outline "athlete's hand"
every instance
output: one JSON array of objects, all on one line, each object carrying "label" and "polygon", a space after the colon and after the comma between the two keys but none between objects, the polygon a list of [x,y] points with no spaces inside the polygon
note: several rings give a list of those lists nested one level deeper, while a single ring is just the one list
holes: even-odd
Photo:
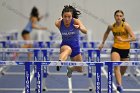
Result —
[{"label": "athlete's hand", "polygon": [[119,36],[117,36],[118,41],[124,42],[123,41],[123,39]]},{"label": "athlete's hand", "polygon": [[48,30],[48,28],[46,27],[42,27],[41,30]]},{"label": "athlete's hand", "polygon": [[100,44],[98,48],[100,50],[103,48],[104,44]]},{"label": "athlete's hand", "polygon": [[81,27],[78,25],[73,24],[75,28],[79,29]]},{"label": "athlete's hand", "polygon": [[58,19],[58,20],[62,20],[64,18],[61,17],[59,18]]}]

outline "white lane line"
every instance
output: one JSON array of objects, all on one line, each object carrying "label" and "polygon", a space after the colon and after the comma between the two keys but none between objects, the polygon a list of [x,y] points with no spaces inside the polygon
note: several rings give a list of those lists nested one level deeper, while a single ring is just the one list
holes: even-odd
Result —
[{"label": "white lane line", "polygon": [[69,93],[73,93],[72,90],[72,78],[68,78],[68,81]]}]

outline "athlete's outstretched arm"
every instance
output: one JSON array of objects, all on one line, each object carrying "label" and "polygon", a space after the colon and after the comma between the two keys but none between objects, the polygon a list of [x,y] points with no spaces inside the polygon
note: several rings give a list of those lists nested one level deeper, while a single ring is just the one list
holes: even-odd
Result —
[{"label": "athlete's outstretched arm", "polygon": [[80,29],[80,30],[82,33],[87,34],[87,30],[85,26],[83,24],[79,19],[75,19],[74,26],[79,29]]},{"label": "athlete's outstretched arm", "polygon": [[100,46],[99,47],[100,51],[102,49],[107,38],[111,30],[112,26],[110,25],[109,25],[105,33],[104,34],[102,42]]},{"label": "athlete's outstretched arm", "polygon": [[32,24],[32,28],[37,29],[43,30],[47,30],[47,27],[42,27],[36,24],[38,21],[36,17],[32,17],[31,20]]}]

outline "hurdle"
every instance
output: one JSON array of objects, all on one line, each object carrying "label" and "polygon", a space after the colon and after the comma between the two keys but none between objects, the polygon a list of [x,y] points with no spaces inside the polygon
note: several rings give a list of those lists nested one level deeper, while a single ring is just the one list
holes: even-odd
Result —
[{"label": "hurdle", "polygon": [[[41,80],[42,82],[41,77],[42,77],[41,74],[42,74],[41,71],[41,67],[42,65],[51,66],[95,66],[99,69],[101,69],[101,65],[106,66],[108,66],[108,93],[113,93],[112,83],[113,81],[113,77],[112,79],[113,73],[113,67],[116,66],[140,66],[140,61],[130,61],[122,62],[120,61],[116,62],[118,61],[113,62],[109,61],[103,62],[76,62],[67,61],[63,62],[51,61],[41,61],[43,62],[38,61],[24,62],[7,61],[0,61],[0,65],[25,65],[25,89],[26,93],[30,93],[30,78],[29,80],[30,76],[30,65],[34,65],[33,64],[37,66],[37,76],[38,74],[37,78],[36,85],[37,90],[36,88],[36,93],[43,93],[41,92],[42,90],[42,84]],[[100,73],[101,74],[100,70],[97,70],[96,73],[97,73],[96,82],[96,93],[101,93],[101,83],[98,82],[101,82],[99,78],[100,77],[101,77]],[[136,91],[139,91],[139,89],[136,89]],[[128,91],[130,91],[129,89]]]},{"label": "hurdle", "polygon": [[0,32],[1,35],[0,36],[1,40],[17,40],[18,36],[18,32],[17,29],[12,29],[14,30],[4,32]]},{"label": "hurdle", "polygon": [[[137,51],[139,51],[138,49]],[[35,48],[34,47],[34,49],[35,49]],[[45,49],[45,48],[44,47],[44,49]],[[30,48],[30,50],[31,50],[31,49]],[[51,50],[51,49],[50,48],[50,50]],[[55,49],[54,48],[54,50],[55,50]],[[86,50],[86,49],[85,48],[85,50]],[[57,50],[56,49],[56,51],[57,51]],[[133,51],[133,50],[132,49],[132,51]],[[127,91],[127,90],[126,89],[126,91]]]},{"label": "hurdle", "polygon": [[[5,52],[6,53],[6,52],[34,52],[35,55],[34,55],[34,59],[37,61],[36,58],[38,58],[37,53],[38,53],[38,49],[40,49],[39,47],[38,49],[34,48],[33,49],[25,49],[25,48],[20,48],[19,50],[18,48],[0,48],[0,50],[1,52]],[[18,90],[23,90],[23,89],[16,89],[16,88],[13,89],[13,88],[10,88],[10,89],[1,89],[1,90],[15,90],[18,91]],[[44,50],[43,48],[41,51],[43,51],[43,54],[45,52],[46,49]],[[36,73],[33,75],[37,77]],[[16,73],[16,75],[19,75],[19,73]],[[12,73],[13,76],[15,73]],[[23,76],[25,73],[22,73]],[[36,68],[35,68],[35,71],[36,71]],[[47,73],[44,73],[43,75]],[[32,91],[35,89],[32,89]],[[44,54],[45,56],[46,54]],[[44,69],[43,69],[44,72]],[[37,57],[36,57],[37,56]],[[3,61],[4,61],[4,60]],[[8,65],[9,66],[9,65]],[[9,73],[8,73],[9,74]],[[21,74],[20,75],[21,75]]]},{"label": "hurdle", "polygon": [[[7,45],[10,49],[10,47],[17,48],[12,46],[12,45],[16,44],[20,44],[18,45],[23,44],[32,44],[36,47],[40,41],[41,44],[42,42],[42,46],[45,47],[49,47],[47,48],[52,47],[53,44],[59,44],[59,46],[61,42],[57,40],[53,41],[55,40],[50,41],[46,41],[32,40],[27,41],[21,40],[7,40],[9,41],[5,40],[0,40],[0,43],[4,43],[5,41],[6,47]],[[96,49],[100,43],[99,41],[91,42],[83,41],[78,42],[80,43],[81,48],[92,48]],[[133,48],[131,49],[136,48],[137,50],[138,46],[138,43],[140,42],[132,42],[130,43]],[[107,43],[107,45],[113,44],[111,43],[113,42],[109,41],[105,43]],[[109,47],[104,47],[107,48],[111,48]],[[0,47],[3,48],[5,47]]]},{"label": "hurdle", "polygon": [[[134,42],[129,43],[131,44],[132,50],[131,48],[130,51],[130,59],[135,59],[133,60],[138,61],[139,55],[137,54],[140,54],[140,52],[138,48],[138,43],[140,43],[136,41]],[[92,42],[88,42],[84,41],[86,42],[80,42],[82,43],[82,47],[87,48],[91,47],[92,48],[96,49],[98,44],[100,44],[100,42],[98,41]],[[111,49],[109,48],[103,48],[100,52],[101,56],[100,54],[102,60],[102,58],[106,58],[110,57],[110,55]],[[134,76],[140,76],[140,73],[139,75],[140,71],[137,67],[136,69],[136,74],[135,72]],[[114,42],[110,41],[105,42],[108,43],[105,45],[107,45],[114,44],[112,43]],[[124,75],[130,76],[132,74],[129,72]],[[132,49],[134,48],[135,48],[137,49]]]},{"label": "hurdle", "polygon": [[[101,51],[90,48],[85,48],[87,49],[81,48],[82,53],[84,51],[88,51],[88,56],[89,56],[88,60],[90,61],[92,58],[92,53],[95,52],[96,54],[96,61],[98,61],[99,63],[100,59],[100,52]],[[90,67],[88,67],[88,76],[91,87],[90,86],[89,90],[85,89],[76,89],[80,91],[80,90],[84,91],[88,91],[91,90],[89,91],[95,90],[93,86],[94,86],[92,82],[94,81],[91,80],[92,76],[92,68]],[[43,66],[43,76],[44,78],[48,76],[46,75],[64,75],[67,73],[50,73],[48,69],[48,72],[45,66]],[[54,49],[54,50],[51,48],[44,50],[41,49],[45,58],[45,60],[48,60],[48,57],[45,55],[48,55],[49,51],[48,50],[52,49],[53,52],[58,52],[59,50]],[[36,50],[35,54],[36,60],[38,60],[38,56],[36,55],[38,55],[38,51],[40,51],[40,49],[38,50]],[[73,75],[82,75],[79,73],[73,73]],[[55,90],[59,90],[57,89],[52,89],[52,91]],[[95,70],[97,71],[101,70],[99,69]],[[45,87],[43,90],[46,91]],[[98,82],[99,85],[101,82]],[[66,89],[62,89],[60,90],[64,90]],[[96,74],[99,75],[101,74]],[[44,83],[43,85],[45,85]],[[74,90],[76,90],[75,88]]]},{"label": "hurdle", "polygon": [[[83,51],[87,51],[88,53],[88,58],[89,56],[88,61],[92,61],[93,63],[92,56],[93,56],[92,53],[95,53],[96,55],[96,60],[93,60],[99,62],[100,60],[100,52],[101,51],[90,48],[85,48],[87,49],[81,48],[82,53]],[[79,91],[91,91],[95,90],[92,79],[92,67],[88,67],[88,76],[90,85],[89,89],[79,89],[81,88],[77,89],[73,89],[74,91],[78,90]],[[43,69],[43,72],[46,72],[44,73],[43,74],[44,79],[46,77],[48,76],[46,75],[66,75],[66,73],[50,73],[48,69],[48,72],[47,69]],[[97,81],[98,79],[98,83],[96,84],[101,84],[101,82],[99,82],[100,77],[99,79],[100,74],[98,73],[95,74],[99,76],[95,78],[98,78]],[[79,73],[73,73],[73,75],[82,75]],[[96,67],[96,71],[101,71],[101,69],[97,68]],[[48,52],[49,54],[48,50],[44,50],[46,54],[47,55]],[[58,50],[54,49],[56,50],[51,50],[54,52],[58,52]],[[59,90],[57,89],[53,89],[50,91]],[[48,57],[46,56],[45,59],[48,59]],[[37,55],[38,52],[37,51],[35,55]],[[97,86],[97,90],[99,88],[101,88]],[[67,89],[61,89],[63,91]],[[45,87],[43,90],[46,91]],[[43,54],[45,57],[44,53]],[[99,64],[98,66],[100,66]],[[45,85],[44,83],[43,85]],[[37,59],[37,56],[36,57]],[[47,71],[44,71],[45,70]]]},{"label": "hurdle", "polygon": [[[13,40],[12,41],[0,41],[0,43],[3,48],[8,48],[9,47],[9,48],[18,48],[15,45],[17,45],[17,44],[34,44],[34,47],[38,49],[43,48],[45,43],[46,44],[46,47],[50,47],[50,42],[43,42],[43,41],[33,41],[31,40],[31,41],[23,41],[22,39],[21,41]],[[3,61],[5,60],[6,53],[3,52],[1,51],[2,52],[2,57],[3,59],[2,59]],[[23,52],[31,52],[31,51],[26,51],[26,50],[24,51],[24,49],[22,49],[23,50]],[[45,52],[45,50],[42,50],[43,51],[43,53]],[[12,49],[14,50],[13,52],[17,50]],[[34,56],[34,60],[36,60]],[[15,73],[15,74],[19,74],[19,73]],[[21,50],[20,52],[22,52]],[[23,72],[22,74],[24,74]],[[12,52],[12,51],[11,51]],[[33,52],[33,51],[32,51]],[[45,55],[45,54],[44,54]],[[37,58],[37,57],[36,58]],[[38,59],[37,59],[38,60]],[[10,74],[10,73],[9,73]]]},{"label": "hurdle", "polygon": [[[88,48],[84,49],[86,48],[81,48],[81,52],[83,52],[87,51],[88,53],[88,55],[87,59],[89,59],[87,61],[91,62],[89,61],[93,62],[93,60],[92,56],[93,58],[93,53],[97,54],[96,55],[96,59],[94,61],[97,62],[95,61],[99,62],[100,60],[100,52],[101,51],[90,48]],[[92,79],[92,67],[88,67],[88,77],[91,88],[90,86],[89,89],[90,91],[95,90],[94,87]],[[62,72],[57,73],[59,72],[56,73],[52,73],[48,71],[50,70],[46,71],[48,72],[48,75],[66,75],[66,73]],[[73,75],[86,75],[86,73],[81,74],[83,73],[73,73]],[[87,89],[86,89],[79,89],[77,90],[88,91]],[[101,69],[97,69],[98,71]],[[57,51],[52,51],[55,52]],[[100,75],[99,73],[98,75]],[[54,90],[56,90],[55,88]],[[100,85],[100,82],[99,83]]]},{"label": "hurdle", "polygon": [[[36,90],[35,88],[36,93],[43,93],[41,92],[42,90],[42,73],[41,68],[42,64],[44,67],[44,65],[49,66],[95,66],[98,68],[96,69],[100,69],[103,64],[104,63],[100,63],[86,62],[74,62],[68,61],[64,62],[52,61],[34,61],[24,62],[20,62],[16,61],[18,62],[12,61],[0,61],[0,65],[25,65],[25,89],[26,93],[30,93],[30,65],[36,65],[37,76],[36,79],[37,79],[36,84]],[[96,80],[97,80],[97,87],[96,91],[98,91],[95,93],[102,93],[100,92],[101,90],[101,79],[99,79],[100,75],[100,70],[98,70],[96,72],[98,76]],[[68,91],[70,90],[66,90],[64,91]],[[50,89],[46,90],[49,91],[49,90]]]},{"label": "hurdle", "polygon": [[[10,52],[32,52],[30,51],[34,52],[34,56],[36,61],[40,61],[38,59],[38,55],[39,51],[43,52],[43,57],[46,57],[42,59],[48,60],[46,59],[48,59],[47,54],[49,51],[54,51],[52,52],[59,51],[59,49],[53,48],[55,49],[51,48],[32,48],[26,49],[28,48],[24,49],[26,48],[2,48],[4,49],[0,49],[0,51],[7,52],[7,51]],[[92,48],[88,48],[88,49],[81,49],[81,51],[87,51],[88,50],[88,54],[90,61],[92,58],[92,52],[97,52],[96,55],[97,53],[97,57],[96,61],[99,61],[100,57],[100,56],[99,52],[100,54],[99,50],[93,50]],[[91,89],[94,88],[92,86],[94,85],[91,83],[92,82],[91,77],[92,79],[92,68],[90,67],[89,71],[90,73],[88,75],[90,82],[91,86],[92,88],[87,89],[78,89],[76,90],[88,91],[90,90],[91,91],[96,89]],[[48,73],[47,74],[47,69],[44,69],[43,67],[43,77],[47,77]],[[37,74],[34,75],[37,76]],[[52,89],[55,90],[57,89]],[[66,89],[61,89],[64,90]],[[36,73],[36,70],[35,71]]]},{"label": "hurdle", "polygon": [[[28,49],[24,49],[26,48],[22,49],[21,48],[19,49],[15,48],[17,49],[12,48],[14,49],[6,48],[1,51],[6,52],[7,51],[11,52],[15,51],[16,52],[24,52],[22,51],[26,52],[30,51],[34,51],[35,53],[36,58],[38,58],[38,56],[37,55],[39,50],[43,50],[43,48],[39,49],[41,48],[38,49],[34,48],[30,49],[32,48]],[[100,51],[98,50],[89,49],[88,52],[89,56],[88,54],[89,58],[87,59],[90,61],[92,61],[92,54],[93,52],[97,52],[96,55],[97,53],[96,61],[100,62],[98,61],[100,61]],[[88,76],[91,83],[92,82],[91,77],[92,79],[92,68],[90,67],[88,69],[88,74],[89,72]],[[98,75],[95,77],[99,79],[97,79],[98,81],[97,85],[98,83],[98,85],[96,89],[100,88],[102,88],[98,86],[102,83],[100,82],[101,78],[99,76],[101,75],[99,73],[95,74]],[[89,84],[91,84],[91,88],[89,90],[87,89],[82,90],[84,89],[81,90],[84,91],[86,90],[88,91],[91,90],[89,91],[95,90],[92,83]],[[100,71],[101,73],[101,69],[97,69],[96,67],[96,71]],[[48,50],[52,51],[53,50],[49,48],[49,49],[44,48],[47,50]],[[88,49],[84,49],[81,51],[85,51]],[[52,91],[54,90],[56,89],[52,89]],[[76,90],[80,90],[82,89],[78,89]],[[46,72],[45,74],[47,75]],[[62,90],[64,90],[63,88]],[[36,76],[37,78],[37,75]]]},{"label": "hurdle", "polygon": [[[112,85],[113,79],[113,67],[116,66],[140,66],[140,61],[127,61],[123,62],[119,61],[106,61],[105,64],[106,65],[108,66],[108,93],[112,93],[113,91]],[[140,91],[140,89],[131,89],[133,90],[129,89],[124,89],[124,91]]]}]

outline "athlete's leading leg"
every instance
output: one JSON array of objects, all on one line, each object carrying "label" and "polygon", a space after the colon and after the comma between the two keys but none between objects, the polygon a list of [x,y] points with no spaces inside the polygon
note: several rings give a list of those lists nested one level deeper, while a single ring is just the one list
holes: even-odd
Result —
[{"label": "athlete's leading leg", "polygon": [[[60,49],[59,61],[66,61],[69,55],[71,54],[72,50],[68,45],[63,45]],[[58,72],[60,70],[61,66],[57,66],[56,69]]]}]

